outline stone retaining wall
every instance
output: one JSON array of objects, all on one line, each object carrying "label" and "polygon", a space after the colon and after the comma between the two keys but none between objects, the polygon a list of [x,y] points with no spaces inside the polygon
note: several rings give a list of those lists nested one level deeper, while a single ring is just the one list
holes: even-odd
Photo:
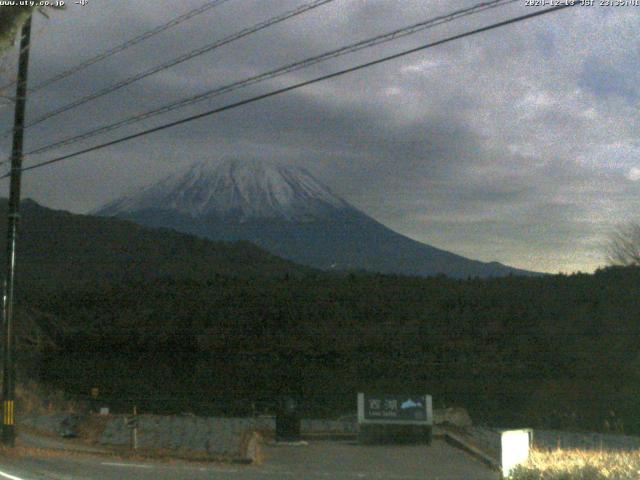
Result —
[{"label": "stone retaining wall", "polygon": [[357,421],[347,420],[342,421],[338,420],[305,419],[304,419],[301,419],[301,433],[303,434],[327,433],[350,434],[356,435],[358,432],[358,426]]},{"label": "stone retaining wall", "polygon": [[[228,453],[233,445],[237,445],[245,432],[252,431],[275,432],[275,417],[236,418],[181,416],[139,415],[138,420],[138,446],[142,448],[181,449],[197,452],[218,453]],[[302,419],[301,424],[301,434],[335,433],[340,434],[357,434],[358,430],[357,422],[349,421],[310,419]],[[129,445],[131,440],[131,428],[125,425],[125,416],[112,416],[100,438],[100,443],[104,445]]]},{"label": "stone retaining wall", "polygon": [[[139,449],[161,449],[199,453],[206,453],[210,455],[242,456],[242,446],[246,437],[250,432],[258,430],[271,430],[275,427],[273,420],[256,418],[220,418],[212,417],[139,415],[138,420],[138,426],[137,435]],[[126,446],[131,444],[131,428],[125,424],[125,417],[119,416],[114,416],[108,422],[100,438],[100,445]]]}]

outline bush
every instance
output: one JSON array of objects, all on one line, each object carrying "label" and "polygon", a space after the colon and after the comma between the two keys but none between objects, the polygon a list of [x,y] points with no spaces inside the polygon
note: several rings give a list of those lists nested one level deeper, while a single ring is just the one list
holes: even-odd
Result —
[{"label": "bush", "polygon": [[16,386],[16,406],[19,411],[15,412],[19,415],[39,415],[48,414],[56,412],[79,412],[85,410],[84,406],[77,402],[73,401],[67,399],[62,391],[45,387],[31,380],[24,383],[18,383]]},{"label": "bush", "polygon": [[568,450],[542,451],[533,450],[529,460],[526,464],[516,467],[512,472],[509,478],[513,480],[637,480],[640,476],[640,451],[630,452],[596,451]]}]

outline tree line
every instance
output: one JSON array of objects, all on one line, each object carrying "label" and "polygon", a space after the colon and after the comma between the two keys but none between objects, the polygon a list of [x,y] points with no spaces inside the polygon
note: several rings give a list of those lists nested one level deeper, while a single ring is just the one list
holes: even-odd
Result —
[{"label": "tree line", "polygon": [[563,426],[579,429],[602,429],[608,413],[614,410],[627,431],[640,431],[637,395],[640,384],[640,301],[637,294],[640,283],[639,267],[612,267],[588,274],[456,280],[444,277],[424,278],[366,274],[336,276],[317,274],[293,277],[236,278],[220,275],[203,282],[162,278],[147,282],[121,282],[82,289],[28,292],[21,299],[21,307],[27,308],[33,324],[39,325],[56,341],[42,342],[36,369],[42,380],[73,393],[82,393],[97,385],[110,398],[142,398],[150,410],[161,408],[202,412],[229,404],[249,404],[286,393],[298,396],[308,414],[336,415],[353,411],[356,391],[432,392],[437,406],[458,405],[468,408],[477,421],[505,425]]}]

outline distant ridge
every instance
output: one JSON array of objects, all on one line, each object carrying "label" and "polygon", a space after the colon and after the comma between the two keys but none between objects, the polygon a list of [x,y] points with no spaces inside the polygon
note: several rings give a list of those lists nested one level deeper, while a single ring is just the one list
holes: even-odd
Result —
[{"label": "distant ridge", "polygon": [[95,211],[96,215],[117,217],[154,227],[165,227],[215,240],[236,241],[249,241],[277,255],[301,264],[327,270],[364,270],[373,272],[425,276],[440,274],[461,278],[502,276],[511,274],[530,275],[534,273],[516,269],[494,262],[479,262],[413,240],[391,230],[352,206],[302,168],[265,161],[226,158],[220,161],[199,162],[136,193],[116,200]]},{"label": "distant ridge", "polygon": [[[159,230],[147,228],[119,219],[72,214],[68,212],[48,209],[30,200],[24,200],[21,210],[22,217],[19,235],[17,277],[18,283],[28,282],[29,286],[65,290],[95,285],[166,278],[177,280],[209,281],[218,275],[238,277],[276,277],[305,275],[313,270],[282,259],[247,242],[237,243],[221,243],[166,229]],[[0,233],[2,246],[6,237],[6,215],[0,215]],[[0,199],[0,211],[6,212],[7,199]],[[6,251],[0,248],[0,260]]]}]

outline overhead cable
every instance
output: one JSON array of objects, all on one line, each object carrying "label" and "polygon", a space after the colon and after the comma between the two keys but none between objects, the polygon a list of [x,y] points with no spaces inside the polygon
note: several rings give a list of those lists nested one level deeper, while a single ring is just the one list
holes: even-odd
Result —
[{"label": "overhead cable", "polygon": [[[84,149],[25,167],[20,170],[25,171],[41,168],[50,165],[91,152],[170,128],[236,108],[313,84],[386,62],[463,38],[492,30],[571,7],[579,3],[573,4],[564,4],[556,7],[552,7],[516,17],[452,36],[375,60],[319,77],[233,103],[159,126]],[[8,175],[3,175],[0,179],[8,178]]]},{"label": "overhead cable", "polygon": [[221,95],[290,73],[328,60],[375,46],[413,34],[417,32],[459,19],[463,17],[515,2],[520,0],[494,0],[481,3],[444,15],[433,18],[352,44],[309,58],[242,80],[189,97],[146,112],[134,115],[110,124],[39,147],[27,153],[29,155],[39,154],[47,151],[76,143],[165,113],[216,97]]},{"label": "overhead cable", "polygon": [[25,125],[25,128],[29,128],[53,117],[120,89],[133,83],[157,73],[180,64],[186,61],[197,57],[252,34],[293,17],[297,16],[336,0],[316,0],[299,7],[244,29],[215,42],[191,51],[171,60],[134,75],[112,85],[106,87],[94,93],[85,96],[58,108],[46,113]]},{"label": "overhead cable", "polygon": [[[230,0],[211,0],[197,8],[175,18],[164,24],[160,25],[108,50],[86,60],[58,74],[43,81],[28,89],[28,93],[33,93],[46,87],[58,81],[68,77],[90,66],[146,40],[154,36],[178,25],[194,17],[204,13],[219,5],[225,3]],[[15,81],[0,87],[0,91],[15,84]]]}]

